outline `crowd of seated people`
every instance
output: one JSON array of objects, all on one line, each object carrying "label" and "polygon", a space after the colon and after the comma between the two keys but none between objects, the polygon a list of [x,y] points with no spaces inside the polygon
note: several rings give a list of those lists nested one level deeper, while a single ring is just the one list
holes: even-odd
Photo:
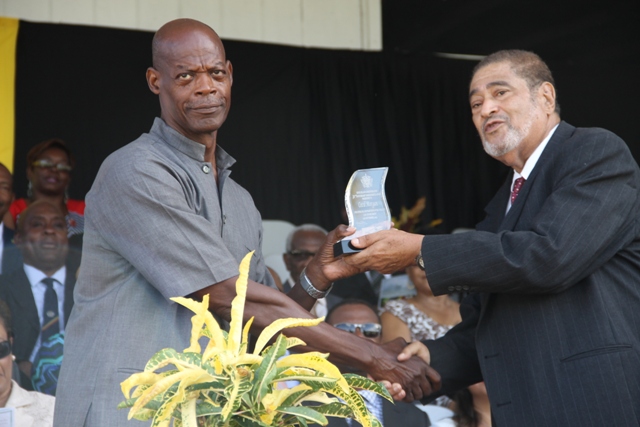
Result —
[{"label": "crowd of seated people", "polygon": [[[434,296],[428,284],[425,272],[417,266],[410,266],[404,272],[416,291],[415,295],[387,300],[382,307],[376,310],[380,287],[373,284],[370,278],[381,278],[379,273],[362,274],[354,280],[335,282],[330,294],[316,305],[313,312],[319,317],[325,315],[328,322],[334,324],[355,324],[380,325],[376,331],[372,331],[356,328],[350,331],[360,335],[367,334],[376,341],[385,342],[391,341],[399,337],[408,342],[427,339],[435,339],[443,335],[461,321],[459,295]],[[485,427],[491,425],[490,406],[484,383],[478,383],[449,396],[443,396],[427,405],[416,406],[431,416],[432,426],[443,427]],[[300,274],[311,258],[320,248],[327,233],[325,229],[315,224],[304,224],[293,229],[288,235],[286,241],[286,251],[283,258],[290,277],[283,281],[283,291],[287,292],[292,288]],[[330,425],[346,425],[344,420],[330,419]],[[356,321],[359,314],[367,317],[369,321]],[[399,406],[406,409],[404,405]]]},{"label": "crowd of seated people", "polygon": [[[84,227],[84,201],[69,199],[68,192],[71,171],[76,161],[66,143],[59,139],[51,139],[32,146],[27,155],[27,176],[29,183],[27,197],[15,199],[12,174],[5,165],[0,164],[0,230],[3,239],[0,248],[0,298],[11,314],[10,341],[12,373],[16,386],[25,393],[33,391],[55,396],[59,371],[63,356],[65,327],[73,305],[73,292],[80,263],[82,238]],[[1,390],[5,392],[13,388],[10,383]],[[45,421],[39,421],[38,425],[47,425]],[[22,394],[25,399],[32,394]]]}]

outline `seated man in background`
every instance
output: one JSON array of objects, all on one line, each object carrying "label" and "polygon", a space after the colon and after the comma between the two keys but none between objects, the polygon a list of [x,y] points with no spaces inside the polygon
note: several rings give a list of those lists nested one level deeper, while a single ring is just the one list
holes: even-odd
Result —
[{"label": "seated man in background", "polygon": [[[290,274],[288,278],[282,283],[282,291],[287,294],[300,279],[300,275],[311,259],[321,248],[328,233],[325,229],[315,224],[303,224],[292,229],[287,236],[286,241],[286,251],[283,255],[283,259],[287,270]],[[328,294],[325,298],[319,299],[310,311],[314,316],[319,317],[326,316],[328,309],[341,299],[332,294]]]},{"label": "seated man in background", "polygon": [[23,266],[10,274],[0,276],[0,298],[6,301],[13,315],[15,337],[13,347],[15,357],[21,372],[21,385],[27,389],[55,395],[59,370],[62,359],[62,352],[65,325],[73,305],[73,290],[75,283],[75,264],[67,266],[68,245],[67,228],[64,213],[56,206],[44,201],[38,201],[32,203],[21,215],[18,221],[15,240],[24,260]]},{"label": "seated man in background", "polygon": [[[376,343],[381,343],[382,327],[374,306],[363,300],[351,299],[345,299],[334,306],[327,315],[326,322],[337,328],[351,333]],[[361,394],[369,411],[381,422],[382,426],[392,427],[402,424],[413,427],[431,426],[428,415],[414,405],[399,401],[392,403],[373,392],[362,389]],[[353,420],[334,417],[328,417],[328,427],[352,426],[352,427],[361,425]],[[342,372],[352,372],[363,376],[367,374],[345,366],[339,366]]]}]

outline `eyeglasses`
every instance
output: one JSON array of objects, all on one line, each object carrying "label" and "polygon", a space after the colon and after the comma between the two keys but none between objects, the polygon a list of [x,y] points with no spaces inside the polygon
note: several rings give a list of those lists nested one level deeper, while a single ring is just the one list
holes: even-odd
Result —
[{"label": "eyeglasses", "polygon": [[34,167],[38,167],[42,168],[49,169],[53,168],[61,172],[71,172],[72,168],[72,167],[66,164],[62,163],[55,164],[48,160],[44,159],[41,160],[33,161],[32,166]]},{"label": "eyeglasses", "polygon": [[316,255],[316,253],[302,250],[292,250],[288,252],[287,253],[287,254],[296,260],[301,261],[299,260],[304,260],[312,257]]},{"label": "eyeglasses", "polygon": [[4,358],[9,355],[10,355],[12,350],[11,343],[8,341],[3,341],[1,342],[0,343],[0,359]]},{"label": "eyeglasses", "polygon": [[364,336],[368,338],[376,338],[380,336],[381,332],[381,325],[376,323],[367,323],[363,324],[351,323],[338,323],[333,326],[346,332],[355,333],[358,328]]}]

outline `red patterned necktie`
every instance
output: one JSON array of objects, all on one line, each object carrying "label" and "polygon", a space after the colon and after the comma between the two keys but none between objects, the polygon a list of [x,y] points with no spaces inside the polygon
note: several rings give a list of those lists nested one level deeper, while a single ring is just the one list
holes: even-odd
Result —
[{"label": "red patterned necktie", "polygon": [[522,186],[525,181],[525,177],[520,177],[515,180],[511,194],[510,200],[512,205],[517,197]]}]

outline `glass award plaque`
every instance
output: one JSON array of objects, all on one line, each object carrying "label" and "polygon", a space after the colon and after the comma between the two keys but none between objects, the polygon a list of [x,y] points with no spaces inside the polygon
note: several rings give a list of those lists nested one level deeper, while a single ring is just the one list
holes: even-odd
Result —
[{"label": "glass award plaque", "polygon": [[356,228],[355,233],[334,244],[334,256],[358,252],[361,250],[350,245],[350,241],[355,238],[391,228],[391,216],[385,193],[385,181],[389,167],[380,167],[382,168],[361,169],[354,172],[350,179],[345,192],[345,204],[349,225]]}]

